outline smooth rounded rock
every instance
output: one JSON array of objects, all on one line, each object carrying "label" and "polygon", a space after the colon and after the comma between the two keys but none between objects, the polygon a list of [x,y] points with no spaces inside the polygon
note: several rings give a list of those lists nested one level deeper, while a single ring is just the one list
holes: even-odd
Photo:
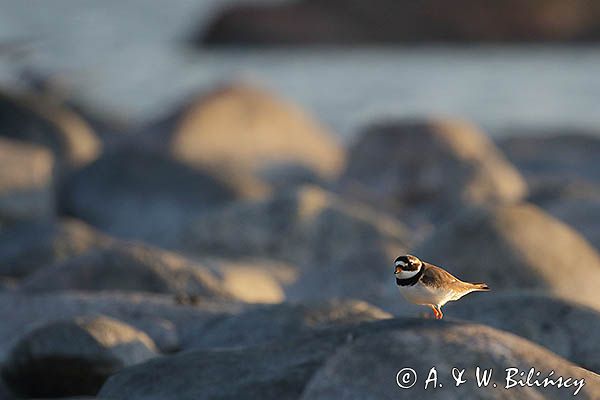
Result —
[{"label": "smooth rounded rock", "polygon": [[54,322],[39,328],[22,338],[12,351],[2,370],[2,377],[15,392],[28,397],[54,397],[74,395],[95,395],[103,383],[108,377],[124,367],[136,364],[157,356],[155,345],[147,335],[119,321],[105,317],[97,317],[85,318],[81,317],[71,320]]}]

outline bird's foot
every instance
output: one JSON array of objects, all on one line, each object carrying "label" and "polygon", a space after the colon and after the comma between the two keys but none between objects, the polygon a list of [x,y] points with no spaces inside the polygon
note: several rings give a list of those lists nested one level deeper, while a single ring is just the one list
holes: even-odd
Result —
[{"label": "bird's foot", "polygon": [[440,320],[443,318],[443,314],[440,308],[437,307],[432,305],[433,306],[430,306],[434,313],[434,316],[436,320]]}]

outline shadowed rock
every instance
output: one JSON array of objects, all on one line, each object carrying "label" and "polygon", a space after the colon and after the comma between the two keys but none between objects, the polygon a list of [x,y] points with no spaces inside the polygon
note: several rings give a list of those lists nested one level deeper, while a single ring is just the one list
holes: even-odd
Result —
[{"label": "shadowed rock", "polygon": [[543,135],[521,135],[500,140],[499,145],[508,158],[521,172],[531,185],[535,185],[541,182],[557,182],[564,183],[568,181],[582,180],[600,183],[600,170],[596,167],[598,163],[598,154],[600,154],[600,139],[596,136],[597,132],[584,133],[578,132],[571,132],[567,134],[555,134],[551,131]]},{"label": "shadowed rock", "polygon": [[77,318],[72,320],[56,322],[43,326],[30,333],[19,341],[2,369],[2,375],[10,387],[18,394],[29,397],[51,397],[75,395],[95,395],[106,379],[122,368],[142,362],[157,355],[155,345],[147,335],[119,321],[105,317]]},{"label": "shadowed rock", "polygon": [[69,258],[83,253],[91,249],[106,246],[109,242],[108,238],[89,227],[85,224],[75,220],[65,219],[55,222],[32,222],[19,224],[12,228],[0,233],[0,275],[15,277],[23,277],[44,266],[57,262],[63,261]]},{"label": "shadowed rock", "polygon": [[17,221],[24,220],[52,218],[55,214],[55,193],[54,170],[54,161],[51,153],[42,147],[6,139],[0,137],[0,225],[9,225]]},{"label": "shadowed rock", "polygon": [[600,250],[600,216],[600,184],[595,184],[582,181],[570,181],[572,182],[540,184],[530,197],[531,202],[539,206],[552,215],[568,224],[578,231],[598,249]]},{"label": "shadowed rock", "polygon": [[53,153],[60,167],[69,169],[81,166],[94,160],[98,155],[101,149],[101,144],[88,124],[77,115],[62,105],[44,95],[22,94],[15,94],[0,91],[0,135],[24,141],[40,144],[49,148]]},{"label": "shadowed rock", "polygon": [[[419,395],[416,389],[403,393],[396,384],[395,375],[404,364],[413,366],[424,375],[434,364],[444,371],[444,382],[452,382],[448,375],[452,367],[469,359],[468,365],[485,365],[500,371],[510,365],[525,368],[535,365],[547,372],[554,369],[557,374],[587,379],[580,396],[593,399],[600,389],[600,378],[588,371],[576,368],[567,361],[524,339],[480,325],[407,319],[364,323],[360,325],[313,331],[299,338],[281,340],[262,345],[229,350],[191,351],[150,361],[121,371],[109,379],[100,392],[100,396],[118,399],[210,399],[214,398],[227,399],[247,398],[278,399],[316,398],[390,398]],[[534,390],[515,388],[514,393],[523,398]],[[558,390],[558,396],[551,392],[548,398],[564,398],[565,392]],[[474,385],[469,389],[462,389],[473,394],[480,389]]]},{"label": "shadowed rock", "polygon": [[235,348],[266,343],[277,340],[299,336],[315,329],[324,329],[332,326],[353,324],[368,321],[391,318],[391,315],[367,303],[359,301],[342,301],[336,300],[317,303],[301,304],[288,303],[256,307],[238,315],[225,317],[199,332],[189,332],[187,336],[190,342],[184,344],[184,349],[205,348]]},{"label": "shadowed rock", "polygon": [[[481,325],[459,324],[446,324],[376,332],[359,338],[336,351],[314,375],[303,392],[301,399],[330,399],[334,398],[355,399],[412,399],[416,398],[441,399],[467,398],[504,399],[508,398],[531,399],[561,399],[572,397],[577,388],[537,387],[523,387],[516,385],[509,390],[505,389],[507,368],[517,368],[518,372],[514,379],[523,378],[517,374],[522,371],[526,375],[532,367],[540,372],[540,381],[553,370],[555,376],[572,377],[579,380],[584,379],[586,383],[578,393],[579,398],[593,399],[600,395],[600,378],[594,373],[577,367],[551,352],[522,338]],[[401,389],[396,382],[397,373],[404,367],[413,368],[418,375],[417,383],[409,389]],[[488,387],[478,387],[475,375],[477,366],[483,369],[492,369],[493,373]],[[463,377],[469,381],[457,387],[451,373],[454,367],[465,368]],[[431,382],[425,391],[425,382],[433,365],[437,372],[437,382],[444,386],[433,388]]]},{"label": "shadowed rock", "polygon": [[2,379],[0,377],[0,400],[14,400],[14,397],[12,393],[6,386]]},{"label": "shadowed rock", "polygon": [[193,306],[179,303],[172,295],[120,293],[115,292],[109,293],[79,293],[23,294],[7,292],[0,292],[0,365],[20,338],[37,328],[51,322],[93,315],[103,315],[120,320],[148,334],[162,352],[171,352],[179,349],[187,331],[197,332],[216,318],[220,318],[224,315],[242,311],[243,307],[241,303],[203,301]]},{"label": "shadowed rock", "polygon": [[223,287],[216,276],[207,268],[199,263],[195,263],[173,253],[139,243],[114,242],[107,248],[92,250],[81,255],[72,257],[67,260],[41,268],[23,281],[19,289],[25,292],[42,292],[68,290],[80,290],[93,291],[110,290],[172,294],[179,297],[198,300],[202,298],[231,300],[233,296]]},{"label": "shadowed rock", "polygon": [[444,120],[400,120],[375,124],[367,128],[350,150],[348,166],[340,182],[342,190],[346,193],[384,206],[398,213],[419,212],[428,218],[434,220],[451,215],[455,211],[468,205],[479,204],[509,203],[521,199],[526,191],[525,184],[519,174],[504,158],[491,141],[473,126],[462,121]]},{"label": "shadowed rock", "polygon": [[342,147],[328,131],[297,107],[263,90],[239,84],[221,88],[192,102],[178,117],[169,139],[171,151],[175,158],[195,168],[206,170],[233,183],[250,196],[260,195],[274,188],[305,182],[313,182],[335,178],[343,165],[344,156]]},{"label": "shadowed rock", "polygon": [[519,289],[537,289],[547,292],[561,294],[567,298],[593,305],[600,306],[598,287],[600,280],[600,257],[593,247],[574,230],[532,205],[517,205],[468,210],[438,229],[423,243],[412,252],[422,259],[443,267],[465,281],[484,281],[495,291]]},{"label": "shadowed rock", "polygon": [[225,203],[236,198],[235,192],[226,184],[165,157],[139,149],[123,148],[119,150],[108,153],[77,173],[68,181],[62,197],[62,207],[67,213],[76,216],[105,231],[120,237],[142,240],[166,247],[175,247],[179,240],[180,228],[188,221],[211,207]]},{"label": "shadowed rock", "polygon": [[238,202],[216,210],[191,223],[185,237],[186,250],[199,255],[211,254],[232,257],[268,257],[288,262],[298,267],[299,275],[294,284],[286,288],[286,297],[292,300],[333,298],[338,297],[362,299],[379,306],[383,305],[385,297],[396,296],[390,264],[400,251],[405,251],[409,240],[403,225],[388,215],[376,212],[363,205],[345,201],[337,196],[314,187],[306,186],[296,190],[286,192],[265,200],[254,202]]},{"label": "shadowed rock", "polygon": [[585,368],[598,373],[600,369],[600,344],[590,332],[600,332],[600,312],[595,309],[564,299],[539,293],[517,292],[510,292],[484,296],[472,302],[458,302],[452,305],[451,313],[452,317],[461,318],[488,325],[498,329],[509,331],[543,346],[557,354]]}]

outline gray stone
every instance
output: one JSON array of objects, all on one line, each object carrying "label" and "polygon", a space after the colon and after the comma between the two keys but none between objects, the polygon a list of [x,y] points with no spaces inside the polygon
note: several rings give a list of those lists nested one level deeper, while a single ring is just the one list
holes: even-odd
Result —
[{"label": "gray stone", "polygon": [[[468,210],[438,229],[423,243],[411,252],[422,259],[443,267],[463,280],[479,282],[484,281],[495,291],[522,289],[534,289],[557,294],[592,305],[600,306],[600,296],[597,283],[600,279],[600,257],[594,248],[580,235],[568,226],[545,213],[534,205],[522,204],[517,205]],[[475,296],[460,301],[475,301]]]},{"label": "gray stone", "polygon": [[[517,336],[480,325],[460,324],[432,325],[424,327],[382,331],[361,337],[336,351],[314,375],[301,396],[302,400],[332,399],[336,398],[369,400],[374,399],[455,399],[459,398],[474,399],[563,399],[573,397],[576,388],[559,388],[550,386],[545,388],[516,386],[505,390],[507,368],[516,368],[526,375],[531,367],[540,372],[539,380],[543,379],[553,370],[555,379],[559,376],[585,379],[585,384],[578,394],[578,398],[593,399],[600,397],[600,376],[580,368],[543,348]],[[400,388],[396,381],[399,371],[404,368],[412,368],[418,376],[415,385],[407,389]],[[476,380],[476,367],[493,370],[488,387],[478,387]],[[463,377],[468,381],[457,388],[451,372],[454,367],[465,370]],[[426,391],[425,383],[433,366],[437,372],[437,384],[443,384],[434,388],[431,381]]]},{"label": "gray stone", "polygon": [[224,315],[238,313],[244,308],[241,303],[214,302],[206,301],[193,305],[181,304],[171,295],[108,292],[33,294],[23,294],[0,291],[0,365],[6,358],[8,353],[19,339],[39,327],[58,320],[65,320],[83,316],[104,315],[124,322],[148,334],[162,352],[172,352],[181,348],[183,339],[188,331],[196,332]]},{"label": "gray stone", "polygon": [[391,318],[391,314],[385,312],[364,302],[351,300],[347,301],[332,300],[323,302],[306,304],[296,303],[286,303],[256,307],[237,315],[226,316],[198,332],[187,332],[189,342],[182,345],[186,350],[197,348],[234,348],[267,343],[276,340],[298,336],[315,329],[324,329],[339,325],[357,324],[361,322]]},{"label": "gray stone", "polygon": [[190,224],[183,243],[187,251],[201,255],[209,254],[231,257],[265,257],[288,262],[298,267],[299,276],[295,283],[285,289],[287,299],[294,300],[341,297],[360,299],[379,306],[385,303],[383,298],[396,294],[390,280],[390,264],[399,252],[406,251],[410,239],[403,225],[391,216],[377,212],[363,205],[345,201],[337,196],[313,186],[305,186],[296,190],[284,192],[266,200],[234,203],[203,216]]},{"label": "gray stone", "polygon": [[582,181],[572,181],[565,183],[548,183],[538,185],[538,189],[531,194],[530,201],[541,207],[548,213],[570,225],[579,232],[598,249],[600,249],[600,224],[597,223],[600,219],[600,184],[595,184]]},{"label": "gray stone", "polygon": [[191,169],[175,161],[142,149],[125,147],[106,154],[71,177],[67,182],[62,199],[62,206],[65,211],[115,236],[146,241],[164,247],[175,247],[179,241],[180,229],[186,222],[210,208],[235,199],[237,195],[228,185],[200,172]]},{"label": "gray stone", "polygon": [[106,317],[80,318],[50,323],[37,329],[21,339],[12,351],[2,370],[2,376],[10,387],[18,394],[29,397],[49,397],[83,395],[95,395],[108,377],[125,367],[140,363],[156,356],[156,347],[147,335],[119,321]]},{"label": "gray stone", "polygon": [[[396,372],[404,366],[411,365],[420,371],[435,365],[442,369],[446,381],[451,387],[448,375],[452,366],[460,366],[467,360],[465,367],[478,365],[501,369],[513,365],[523,368],[534,365],[548,373],[552,369],[563,375],[587,379],[580,396],[591,399],[600,391],[600,378],[588,371],[576,368],[567,361],[524,339],[480,325],[427,320],[397,319],[312,331],[299,338],[285,339],[262,345],[226,350],[194,350],[150,361],[121,371],[109,379],[98,395],[116,399],[227,399],[250,398],[273,399],[352,398],[393,398],[407,396],[415,399],[416,390],[402,392],[395,383]],[[532,393],[533,389],[514,389],[515,395]],[[462,389],[474,395],[478,388]],[[564,389],[555,391],[563,397],[568,391]],[[548,398],[559,398],[551,392]],[[450,386],[449,393],[457,395]]]},{"label": "gray stone", "polygon": [[410,214],[418,211],[429,219],[437,220],[450,215],[458,209],[471,205],[509,203],[520,199],[526,194],[526,186],[520,175],[506,160],[491,141],[481,132],[466,122],[453,120],[393,120],[388,122],[377,123],[367,127],[350,150],[348,165],[340,183],[341,190],[350,195],[370,201],[401,214]]},{"label": "gray stone", "polygon": [[181,298],[200,299],[234,299],[220,283],[217,276],[204,266],[170,252],[139,243],[116,241],[106,248],[93,250],[58,263],[49,265],[38,270],[22,282],[19,289],[26,292],[40,292],[70,290],[82,290],[91,291],[112,290],[172,294]]},{"label": "gray stone", "polygon": [[69,169],[79,167],[94,160],[101,151],[101,143],[87,123],[77,115],[56,100],[40,94],[19,94],[0,92],[0,135],[24,141],[40,144],[51,150],[60,166]]},{"label": "gray stone", "polygon": [[175,158],[191,166],[205,170],[233,182],[249,196],[259,196],[275,188],[292,185],[299,182],[327,180],[335,178],[343,166],[344,150],[331,133],[296,106],[287,102],[264,90],[240,84],[234,84],[216,90],[191,102],[177,117],[169,139],[171,151]]},{"label": "gray stone", "polygon": [[107,245],[109,241],[107,237],[99,233],[85,224],[75,220],[64,219],[56,222],[31,222],[19,224],[10,229],[0,232],[0,275],[15,277],[23,277],[44,266],[65,260],[76,255],[81,254],[91,249]]},{"label": "gray stone", "polygon": [[596,373],[600,372],[600,345],[594,332],[600,332],[600,311],[571,301],[543,294],[517,291],[518,292],[499,293],[492,296],[484,296],[472,302],[458,302],[453,304],[450,312],[453,317],[466,319],[511,332],[530,340],[547,348],[559,355]]},{"label": "gray stone", "polygon": [[581,180],[600,183],[600,170],[597,166],[600,152],[600,140],[597,136],[597,132],[584,133],[580,132],[570,132],[566,134],[558,134],[546,131],[544,135],[524,135],[520,131],[518,136],[510,137],[499,141],[499,145],[508,158],[521,172],[530,183],[535,184],[541,181],[550,181],[563,183],[567,181]]},{"label": "gray stone", "polygon": [[2,379],[0,377],[0,400],[11,400],[15,399],[12,393],[6,386],[6,385]]},{"label": "gray stone", "polygon": [[51,153],[42,147],[7,139],[0,137],[0,217],[1,225],[7,225],[22,220],[40,219],[53,217],[56,213],[54,171],[54,161]]}]

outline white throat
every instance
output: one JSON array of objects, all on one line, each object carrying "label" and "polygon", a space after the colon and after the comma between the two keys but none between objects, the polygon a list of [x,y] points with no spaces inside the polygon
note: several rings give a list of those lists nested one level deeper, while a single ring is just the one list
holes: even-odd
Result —
[{"label": "white throat", "polygon": [[422,267],[421,265],[417,270],[413,271],[400,271],[400,272],[395,274],[395,276],[399,279],[408,279],[413,277],[418,274]]}]

